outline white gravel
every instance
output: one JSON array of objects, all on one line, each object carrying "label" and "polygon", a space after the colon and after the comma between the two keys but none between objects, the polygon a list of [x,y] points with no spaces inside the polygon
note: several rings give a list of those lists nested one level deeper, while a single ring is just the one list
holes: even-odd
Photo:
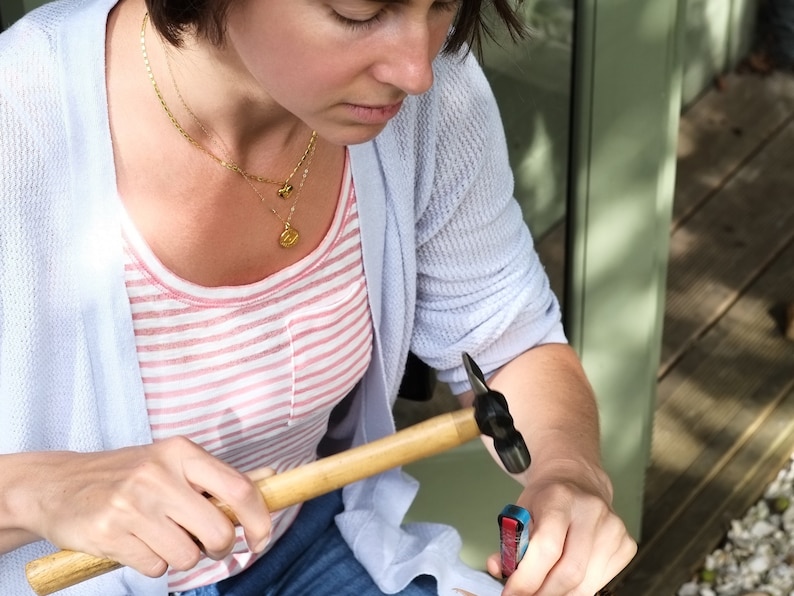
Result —
[{"label": "white gravel", "polygon": [[767,488],[762,498],[748,510],[743,518],[732,521],[724,544],[706,557],[703,567],[692,581],[686,583],[679,588],[676,596],[794,596],[794,455]]}]

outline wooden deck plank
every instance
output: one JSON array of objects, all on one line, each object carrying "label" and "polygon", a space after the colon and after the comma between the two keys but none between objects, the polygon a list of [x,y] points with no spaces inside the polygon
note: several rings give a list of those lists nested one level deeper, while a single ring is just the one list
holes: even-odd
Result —
[{"label": "wooden deck plank", "polygon": [[794,293],[794,244],[782,255],[681,362],[675,373],[660,383],[660,390],[670,392],[656,414],[651,466],[647,474],[645,513],[641,550],[628,572],[620,594],[674,594],[673,586],[680,585],[724,536],[727,520],[740,515],[756,498],[794,449],[794,343],[785,339],[771,311],[774,304]]},{"label": "wooden deck plank", "polygon": [[643,542],[637,555],[630,565],[611,585],[612,591],[619,596],[674,596],[678,587],[689,579],[702,566],[704,557],[723,542],[730,520],[740,517],[759,497],[762,490],[774,477],[790,457],[794,443],[794,391],[789,391],[774,410],[770,412],[751,439],[741,447],[727,465],[720,471],[719,480],[709,484],[682,508],[679,515],[669,518],[663,532]]},{"label": "wooden deck plank", "polygon": [[647,473],[643,531],[639,554],[616,583],[622,596],[673,594],[724,537],[729,520],[743,514],[794,451],[794,343],[784,338],[777,320],[770,312],[775,303],[794,294],[794,247],[792,243],[676,368],[683,371],[678,379],[672,376],[660,382],[660,390],[670,392],[656,413],[651,465]]},{"label": "wooden deck plank", "polygon": [[[773,400],[794,377],[794,343],[783,336],[777,321],[770,312],[777,302],[794,293],[794,242],[705,337],[690,351],[677,369],[659,384],[660,404],[656,412],[653,431],[651,466],[646,485],[646,507],[649,511],[648,524],[653,523],[656,509],[668,498],[667,491],[684,477],[691,486],[715,471],[715,463],[749,432]],[[677,500],[685,489],[679,487]]]},{"label": "wooden deck plank", "polygon": [[792,167],[791,148],[794,144],[794,122],[790,122],[716,194],[671,235],[671,244],[660,376],[664,376],[700,336],[715,322],[794,237],[794,202],[791,198],[791,190],[794,186],[794,171]]},{"label": "wooden deck plank", "polygon": [[749,74],[732,74],[724,78],[724,87],[711,89],[685,112],[680,124],[674,210],[673,215],[674,228],[680,225],[707,200],[778,130],[794,118],[794,77],[784,73],[775,73],[766,77]]}]

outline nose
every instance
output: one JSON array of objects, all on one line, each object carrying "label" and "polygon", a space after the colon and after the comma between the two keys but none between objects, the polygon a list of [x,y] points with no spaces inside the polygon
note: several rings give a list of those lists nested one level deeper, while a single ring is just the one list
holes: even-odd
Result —
[{"label": "nose", "polygon": [[432,62],[437,52],[434,46],[430,30],[427,23],[414,23],[405,27],[396,38],[396,42],[388,46],[381,60],[376,63],[373,70],[375,78],[381,82],[398,88],[409,95],[419,95],[429,90],[433,83]]}]

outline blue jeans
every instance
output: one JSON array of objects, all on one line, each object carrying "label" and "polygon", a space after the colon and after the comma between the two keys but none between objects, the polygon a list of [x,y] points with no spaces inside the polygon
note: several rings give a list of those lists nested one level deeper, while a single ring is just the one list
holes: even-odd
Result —
[{"label": "blue jeans", "polygon": [[[343,510],[341,491],[336,491],[305,503],[294,523],[270,550],[245,571],[215,584],[183,592],[182,596],[382,596],[381,592],[357,560],[339,532],[333,517]],[[435,579],[429,576],[420,576],[398,594],[402,596],[432,596],[437,594]]]}]

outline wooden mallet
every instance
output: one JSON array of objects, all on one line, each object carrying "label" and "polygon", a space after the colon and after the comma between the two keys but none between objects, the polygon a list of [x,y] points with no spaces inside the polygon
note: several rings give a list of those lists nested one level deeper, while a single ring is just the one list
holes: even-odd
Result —
[{"label": "wooden mallet", "polygon": [[[495,449],[507,471],[520,474],[529,467],[530,457],[522,435],[515,427],[503,394],[488,389],[481,371],[468,354],[463,353],[463,359],[475,395],[474,406],[434,417],[383,438],[288,471],[258,480],[257,485],[269,510],[277,511],[306,501],[368,477],[459,446],[481,435],[493,437]],[[75,551],[62,550],[30,562],[26,567],[27,580],[38,596],[45,596],[121,567],[118,562]],[[236,524],[236,515],[226,505],[211,497],[211,501],[217,506]]]}]

